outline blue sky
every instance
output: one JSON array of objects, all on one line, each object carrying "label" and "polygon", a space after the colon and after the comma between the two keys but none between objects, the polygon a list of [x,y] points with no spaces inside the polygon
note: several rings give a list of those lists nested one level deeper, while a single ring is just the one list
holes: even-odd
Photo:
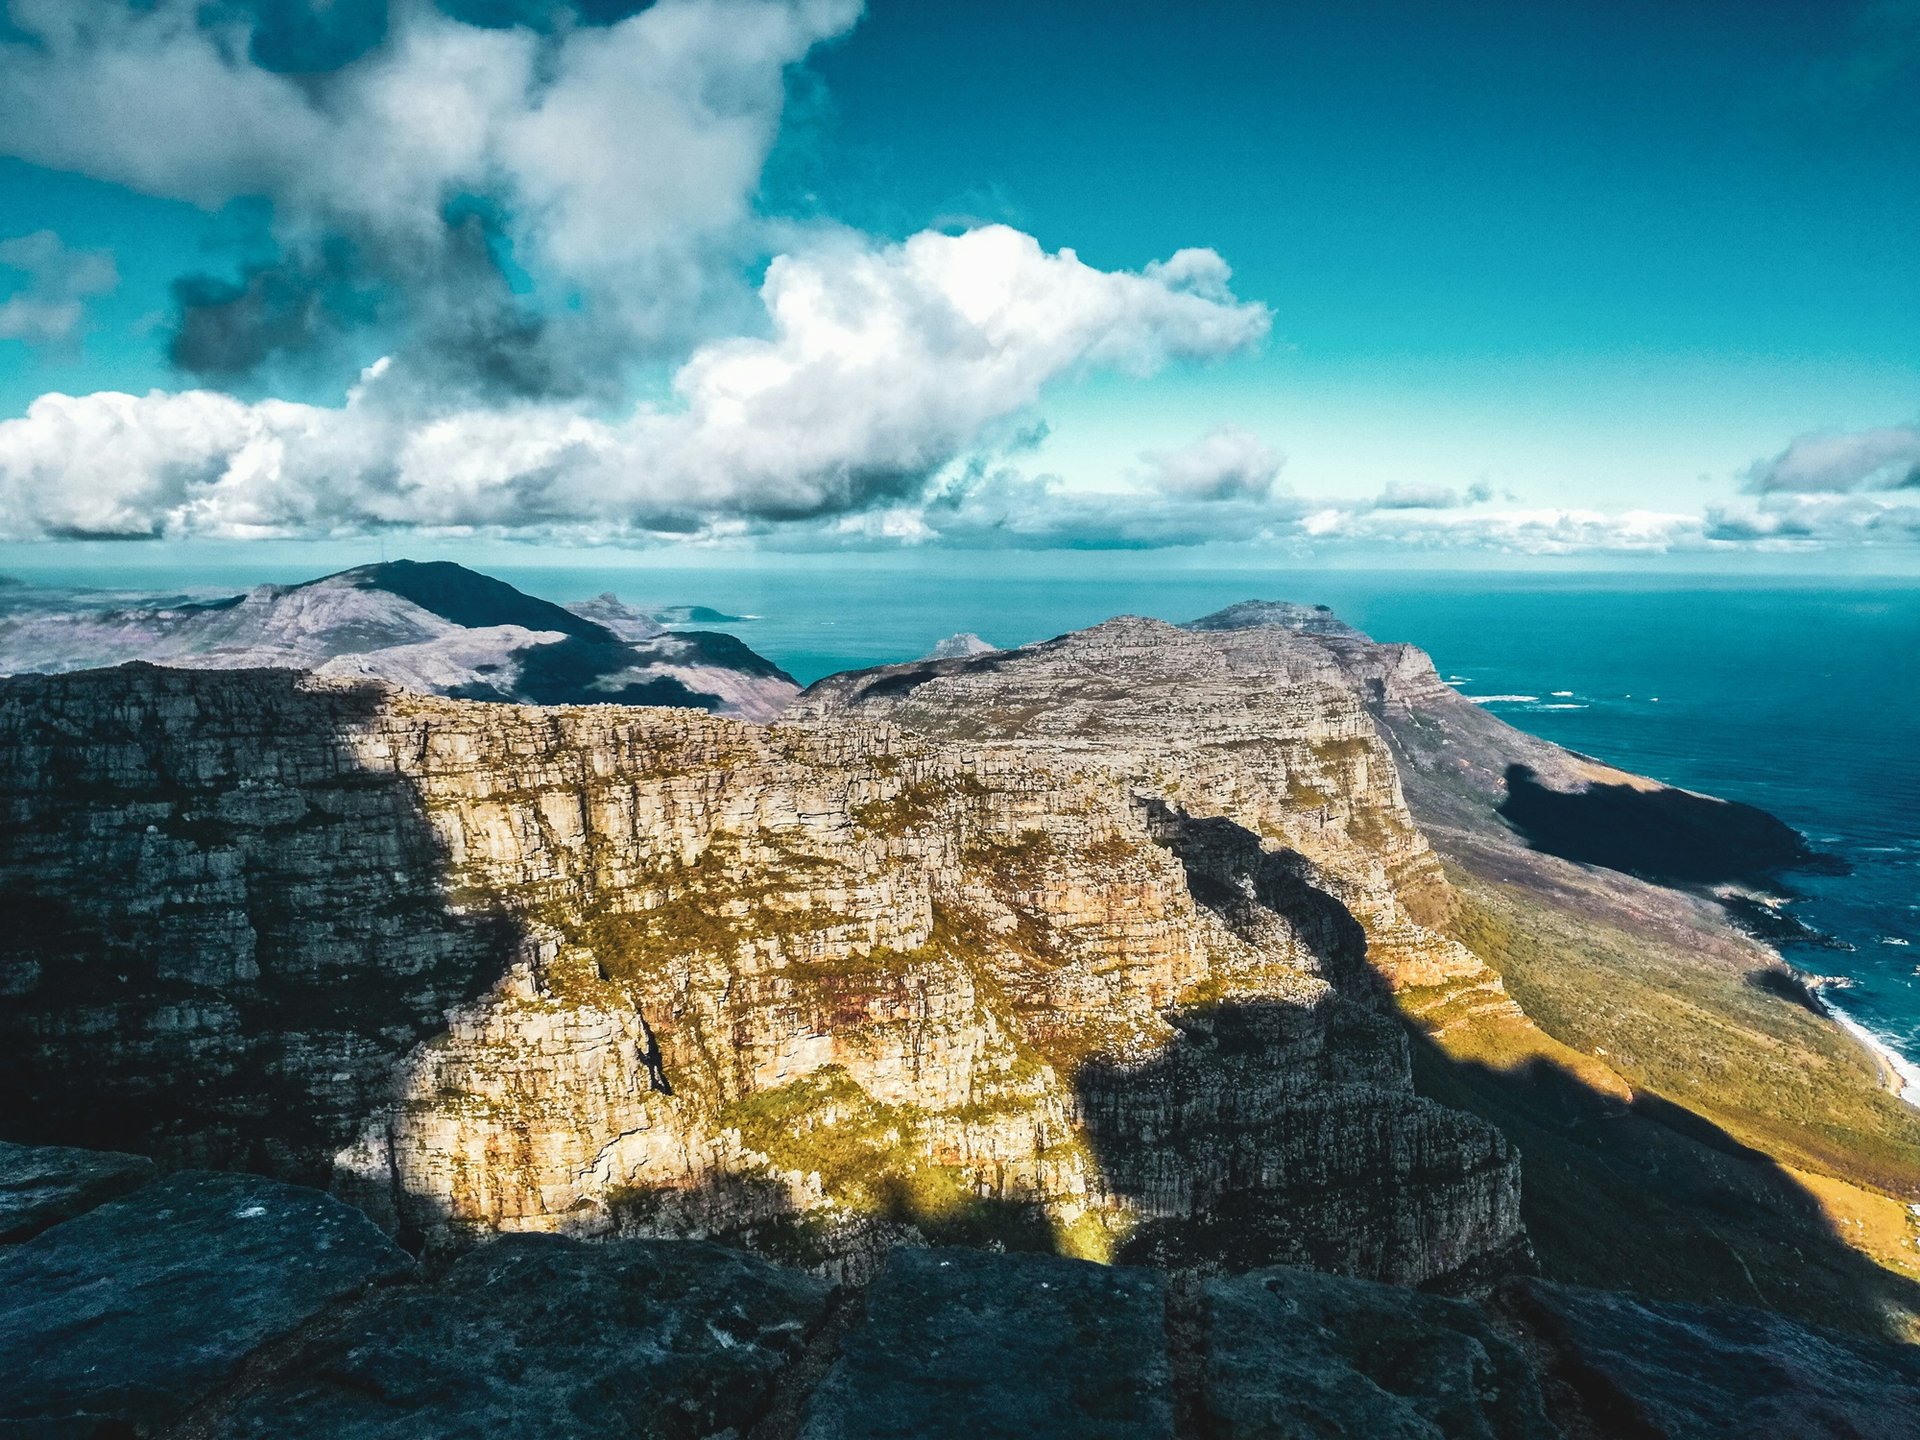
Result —
[{"label": "blue sky", "polygon": [[[1909,568],[1920,536],[1920,4],[1061,4],[680,0],[655,5],[258,0],[222,3],[12,0],[0,75],[17,101],[0,120],[1,320],[0,475],[16,545],[112,535],[223,541],[407,531],[544,543],[840,549],[1267,544],[1300,558],[1406,555],[1426,564],[1553,556]],[[159,397],[115,409],[97,391]]]}]

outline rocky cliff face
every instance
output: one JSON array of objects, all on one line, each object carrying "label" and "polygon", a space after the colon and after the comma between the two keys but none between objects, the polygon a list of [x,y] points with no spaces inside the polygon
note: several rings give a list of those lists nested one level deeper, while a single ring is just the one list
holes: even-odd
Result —
[{"label": "rocky cliff face", "polygon": [[[1385,1011],[1368,945],[1403,983],[1425,944],[1448,976],[1477,964],[1417,924],[1394,881],[1440,905],[1445,889],[1401,805],[1391,766],[1347,691],[1303,674],[1213,718],[1204,748],[1148,735],[1155,701],[1111,713],[1098,745],[1011,735],[990,716],[964,741],[849,718],[763,729],[682,711],[481,706],[278,672],[195,674],[133,667],[0,687],[0,886],[19,941],[0,955],[5,1081],[22,1138],[77,1139],[326,1181],[400,1232],[439,1242],[484,1230],[722,1234],[842,1271],[907,1231],[1141,1258],[1300,1262],[1396,1281],[1431,1280],[1489,1264],[1521,1246],[1514,1152],[1492,1127],[1413,1095],[1405,1036]],[[1150,649],[1130,622],[1090,642],[1138,656]],[[1232,770],[1234,753],[1287,760]]]},{"label": "rocky cliff face", "polygon": [[1408,810],[1394,760],[1367,707],[1373,691],[1332,646],[1353,637],[1356,651],[1391,674],[1400,669],[1402,647],[1377,647],[1321,610],[1256,604],[1224,613],[1218,627],[1195,631],[1131,616],[1015,651],[832,676],[809,689],[788,713],[795,718],[856,714],[884,717],[916,732],[962,739],[993,739],[1102,768],[1181,817],[1225,819],[1268,844],[1304,856],[1320,886],[1340,899],[1366,927],[1370,961],[1412,1009],[1437,996],[1474,995],[1473,1008],[1511,1011],[1498,979],[1475,955],[1441,933],[1455,902],[1429,844]]}]

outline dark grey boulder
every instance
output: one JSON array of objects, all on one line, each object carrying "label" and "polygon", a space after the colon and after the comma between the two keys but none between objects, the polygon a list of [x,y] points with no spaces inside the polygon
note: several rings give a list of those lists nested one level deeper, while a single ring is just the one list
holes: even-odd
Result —
[{"label": "dark grey boulder", "polygon": [[1212,1281],[1204,1287],[1204,1402],[1212,1434],[1223,1440],[1285,1440],[1313,1436],[1348,1436],[1379,1440],[1547,1440],[1560,1432],[1548,1422],[1542,1396],[1525,1357],[1468,1304],[1383,1285],[1292,1269],[1271,1269]]},{"label": "dark grey boulder", "polygon": [[296,1359],[278,1382],[213,1423],[212,1432],[232,1440],[306,1436],[318,1440],[478,1440],[482,1437],[549,1440],[595,1435],[678,1440],[742,1433],[766,1407],[773,1384],[826,1314],[830,1288],[821,1280],[707,1243],[626,1240],[589,1243],[548,1236],[517,1236],[491,1242],[463,1259],[437,1284],[387,1291],[353,1317],[353,1323]]},{"label": "dark grey boulder", "polygon": [[1173,1394],[1167,1355],[1165,1280],[1156,1273],[1046,1257],[938,1249],[896,1251],[869,1291],[864,1321],[847,1337],[841,1354],[803,1413],[800,1440],[1146,1440],[1169,1440],[1173,1433]]},{"label": "dark grey boulder", "polygon": [[371,1284],[410,1272],[413,1262],[359,1212],[320,1192],[254,1176],[190,1172],[169,1176],[0,1252],[0,1433],[34,1434],[143,1433],[170,1422],[234,1374],[246,1356]]},{"label": "dark grey boulder", "polygon": [[149,1182],[155,1173],[153,1162],[142,1156],[55,1146],[29,1146],[0,1142],[0,1243],[16,1243]]},{"label": "dark grey boulder", "polygon": [[1920,1435],[1920,1347],[1883,1343],[1817,1330],[1760,1310],[1645,1301],[1623,1294],[1524,1281],[1505,1287],[1497,1302],[1550,1349],[1555,1375],[1602,1433],[1656,1436],[1666,1440],[1916,1440]]}]

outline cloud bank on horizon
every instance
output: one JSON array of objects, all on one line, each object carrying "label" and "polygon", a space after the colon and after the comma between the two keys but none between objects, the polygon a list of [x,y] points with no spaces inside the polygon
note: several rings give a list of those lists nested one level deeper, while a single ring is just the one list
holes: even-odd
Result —
[{"label": "cloud bank on horizon", "polygon": [[[1096,494],[1020,468],[1049,389],[1104,371],[1135,377],[1257,349],[1274,322],[1264,303],[1235,294],[1225,259],[1197,246],[1132,269],[1102,269],[1005,225],[925,230],[899,241],[762,211],[763,178],[787,109],[789,72],[860,21],[860,0],[216,0],[11,0],[0,28],[0,152],[213,212],[264,202],[263,225],[234,276],[182,273],[161,343],[190,385],[173,391],[44,395],[0,428],[0,539],[327,536],[390,528],[621,541],[741,538],[768,545],[1159,546],[1229,541],[1556,553],[1903,543],[1920,539],[1920,428],[1803,438],[1748,473],[1743,496],[1697,513],[1520,507],[1490,490],[1387,482],[1369,499],[1309,499],[1288,490],[1280,450],[1228,417],[1184,447],[1145,450],[1120,487]],[[0,242],[0,266],[24,278],[0,305],[0,337],[63,346],[84,329],[87,303],[118,283],[114,259],[44,231]],[[360,376],[333,406],[273,398],[285,377],[342,369]]]}]

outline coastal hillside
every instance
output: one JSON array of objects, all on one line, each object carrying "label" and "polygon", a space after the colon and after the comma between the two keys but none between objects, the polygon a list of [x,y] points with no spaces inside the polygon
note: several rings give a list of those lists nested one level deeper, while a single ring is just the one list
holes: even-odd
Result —
[{"label": "coastal hillside", "polygon": [[[660,617],[634,609],[607,594],[563,608],[454,563],[399,561],[362,566],[295,586],[268,585],[219,599],[100,606],[74,603],[14,609],[0,615],[0,673],[63,672],[137,660],[181,668],[235,669],[285,667],[374,678],[421,693],[539,705],[608,703],[684,706],[755,720],[770,720],[798,690],[788,676],[729,634],[667,627]],[[676,622],[692,612],[680,606],[663,617]]]},{"label": "coastal hillside", "polygon": [[[1739,885],[1818,858],[1771,817],[1616,772],[1512,730],[1442,685],[1418,650],[1375,644],[1325,612],[1251,604],[1188,628],[1128,616],[1038,645],[830,677],[769,726],[672,707],[506,705],[423,694],[335,670],[122,668],[0,681],[0,893],[13,943],[0,953],[1,1140],[128,1151],[176,1168],[252,1171],[330,1190],[436,1269],[501,1234],[721,1241],[858,1290],[904,1245],[1035,1251],[1192,1276],[1286,1267],[1473,1297],[1525,1275],[1663,1302],[1743,1306],[1883,1340],[1908,1335],[1920,1310],[1909,1205],[1920,1198],[1920,1128],[1865,1051],[1725,908]],[[1699,870],[1674,870],[1673,827]]]},{"label": "coastal hillside", "polygon": [[[1131,618],[1015,650],[835,675],[808,689],[790,714],[878,716],[929,735],[985,736],[1107,764],[1168,805],[1241,824],[1322,863],[1368,930],[1369,954],[1409,1026],[1422,1091],[1487,1118],[1520,1145],[1529,1236],[1546,1272],[1585,1284],[1630,1283],[1669,1298],[1776,1304],[1833,1321],[1911,1327],[1919,1293],[1920,1117],[1876,1055],[1832,1021],[1778,954],[1733,921],[1779,872],[1824,863],[1795,831],[1762,812],[1634,777],[1516,730],[1446,685],[1416,647],[1376,643],[1322,607],[1248,601],[1183,627]],[[1289,705],[1335,723],[1365,771],[1326,769],[1333,736],[1289,747],[1274,723]]]}]

